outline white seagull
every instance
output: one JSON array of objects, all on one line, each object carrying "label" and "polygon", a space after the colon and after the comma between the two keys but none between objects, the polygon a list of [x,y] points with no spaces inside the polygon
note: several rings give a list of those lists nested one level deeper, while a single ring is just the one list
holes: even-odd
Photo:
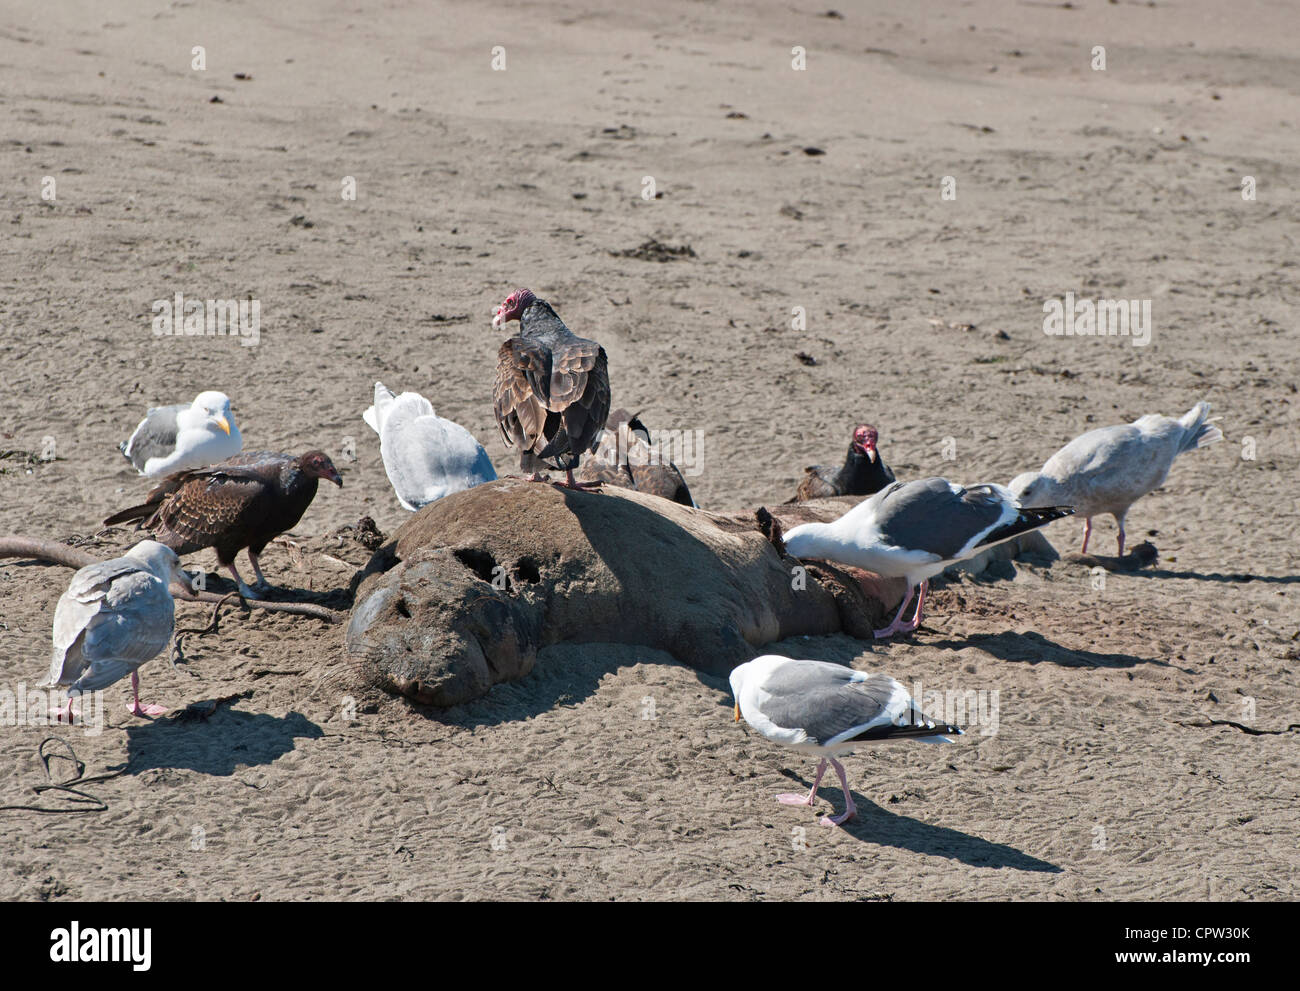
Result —
[{"label": "white seagull", "polygon": [[[139,703],[137,669],[170,644],[174,625],[174,602],[169,587],[171,581],[187,581],[176,552],[157,541],[143,540],[123,556],[83,567],[75,573],[57,605],[53,623],[53,649],[49,677],[43,687],[66,687],[71,694],[100,690],[130,674],[133,693],[132,713],[138,716],[163,714],[165,707]],[[71,722],[71,697],[67,711]]]},{"label": "white seagull", "polygon": [[[1063,506],[1023,509],[1009,490],[999,485],[984,484],[966,488],[939,477],[893,483],[830,523],[806,523],[789,530],[783,538],[787,549],[793,556],[817,558],[846,564],[887,577],[903,577],[908,585],[907,595],[889,627],[874,632],[877,639],[915,630],[920,624],[929,578],[985,549],[1074,512]],[[915,616],[905,624],[901,619],[919,585]]]},{"label": "white seagull", "polygon": [[402,507],[412,512],[445,496],[497,479],[497,475],[485,450],[469,431],[455,422],[437,416],[431,403],[418,393],[406,392],[396,396],[380,382],[375,382],[374,403],[363,415],[365,422],[380,435],[380,451],[389,480]]},{"label": "white seagull", "polygon": [[151,408],[128,440],[119,445],[119,449],[141,474],[150,477],[159,477],[179,471],[211,465],[238,454],[242,447],[242,438],[234,420],[229,397],[218,391],[206,391],[198,395],[192,403]]},{"label": "white seagull", "polygon": [[1124,519],[1131,505],[1163,484],[1178,454],[1223,440],[1223,432],[1208,419],[1210,404],[1202,401],[1178,419],[1155,414],[1146,415],[1129,424],[1097,428],[1076,438],[1047,460],[1039,472],[1026,472],[1014,478],[1009,487],[1026,508],[1067,503],[1086,518],[1081,553],[1086,553],[1092,526],[1092,517],[1106,512],[1114,516],[1118,526],[1118,554],[1123,557],[1125,540]]},{"label": "white seagull", "polygon": [[809,794],[786,793],[775,796],[783,804],[812,806],[828,762],[837,771],[847,806],[841,815],[822,817],[822,825],[837,826],[857,814],[844,769],[835,758],[865,744],[900,740],[950,744],[949,736],[963,734],[961,728],[929,719],[901,683],[886,674],[868,674],[841,665],[813,660],[796,660],[776,655],[764,655],[736,667],[729,676],[735,703],[735,721],[743,719],[765,737],[804,752],[821,756]]}]

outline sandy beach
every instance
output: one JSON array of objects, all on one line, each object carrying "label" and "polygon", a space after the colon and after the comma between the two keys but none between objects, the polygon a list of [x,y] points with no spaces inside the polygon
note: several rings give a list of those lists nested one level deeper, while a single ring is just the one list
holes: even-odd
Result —
[{"label": "sandy beach", "polygon": [[[815,763],[734,722],[728,683],[645,647],[568,643],[545,648],[529,676],[442,711],[362,688],[344,659],[342,626],[227,607],[214,634],[186,636],[178,669],[159,656],[141,669],[142,694],[175,707],[225,699],[206,721],[130,717],[126,681],[106,690],[102,732],[24,724],[0,705],[0,805],[67,801],[30,791],[44,779],[37,746],[51,734],[69,742],[90,774],[125,773],[86,787],[107,809],[70,814],[1,811],[0,898],[268,900],[1295,900],[1300,689],[1300,343],[1295,324],[1300,9],[1264,2],[907,3],[647,2],[138,3],[24,1],[0,19],[0,533],[69,540],[107,559],[139,537],[100,524],[149,488],[117,451],[148,407],[228,392],[248,449],[330,452],[345,485],[323,487],[293,535],[303,554],[267,548],[267,577],[346,610],[349,582],[370,554],[340,529],[367,515],[388,535],[405,521],[363,414],[376,382],[420,392],[483,442],[500,474],[519,469],[493,418],[494,306],[528,285],[608,352],[613,401],[660,430],[700,431],[703,446],[687,480],[701,508],[736,512],[789,499],[808,465],[841,459],[855,423],[871,422],[897,476],[1006,483],[1087,429],[1211,402],[1225,441],[1180,457],[1165,485],[1132,508],[1127,532],[1160,552],[1153,568],[1100,575],[1075,559],[1082,521],[1060,520],[1044,531],[1063,560],[939,585],[916,635],[871,644],[842,635],[778,642],[763,650],[888,672],[910,688],[996,700],[953,746],[891,744],[844,759],[860,814],[839,830],[816,822],[844,799],[829,775],[815,809],[781,807],[771,795],[810,786]],[[47,564],[0,559],[0,688],[17,700],[48,673],[53,610],[72,572]],[[259,301],[257,337],[154,334],[155,302],[183,298]],[[1137,301],[1150,337],[1045,334],[1045,303],[1074,299]],[[211,607],[178,603],[178,626],[206,626]],[[1114,521],[1098,519],[1094,551],[1114,554]]]}]

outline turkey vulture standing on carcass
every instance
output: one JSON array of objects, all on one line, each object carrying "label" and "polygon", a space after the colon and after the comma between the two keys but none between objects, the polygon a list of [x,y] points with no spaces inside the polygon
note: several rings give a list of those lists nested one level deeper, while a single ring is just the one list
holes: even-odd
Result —
[{"label": "turkey vulture standing on carcass", "polygon": [[544,464],[568,472],[567,488],[577,489],[597,486],[598,482],[577,483],[572,472],[583,454],[595,448],[611,408],[606,353],[598,343],[573,335],[546,301],[539,299],[527,288],[511,294],[498,308],[492,324],[496,327],[518,318],[521,332],[503,343],[499,351],[494,398],[496,418],[507,445],[521,447],[521,469],[531,473]]},{"label": "turkey vulture standing on carcass", "polygon": [[874,426],[864,424],[857,427],[843,467],[812,466],[805,469],[806,475],[800,484],[796,496],[787,503],[846,495],[872,495],[896,480],[894,474],[884,463],[877,450],[878,434]]},{"label": "turkey vulture standing on carcass", "polygon": [[697,507],[678,468],[652,445],[649,431],[637,417],[620,408],[608,417],[607,425],[593,456],[584,463],[578,474],[582,482],[606,483],[651,494],[692,507]]},{"label": "turkey vulture standing on carcass", "polygon": [[258,557],[274,538],[296,526],[316,494],[318,479],[324,478],[342,487],[342,480],[327,454],[316,449],[298,456],[268,452],[247,452],[215,465],[171,474],[149,492],[146,503],[122,511],[103,521],[108,526],[139,519],[141,527],[153,531],[157,540],[182,555],[210,547],[216,550],[219,564],[229,570],[244,598],[260,598],[243,581],[234,565],[238,550],[246,548],[260,588],[271,588],[261,572]]}]

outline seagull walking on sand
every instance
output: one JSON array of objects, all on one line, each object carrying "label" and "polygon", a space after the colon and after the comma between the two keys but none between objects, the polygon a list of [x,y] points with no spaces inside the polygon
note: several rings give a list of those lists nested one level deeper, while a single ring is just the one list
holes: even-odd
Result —
[{"label": "seagull walking on sand", "polygon": [[1210,403],[1200,402],[1179,419],[1150,413],[1129,424],[1097,428],[1076,438],[1047,460],[1040,471],[1023,473],[1014,479],[1009,487],[1025,508],[1067,503],[1085,517],[1081,552],[1086,554],[1094,516],[1109,512],[1118,524],[1118,554],[1123,557],[1126,536],[1124,525],[1127,511],[1139,499],[1163,484],[1176,458],[1184,452],[1207,446],[1224,438],[1220,429],[1208,418]]},{"label": "seagull walking on sand", "polygon": [[[876,639],[913,631],[920,625],[929,579],[955,563],[971,558],[986,548],[1043,526],[1074,511],[1062,506],[1024,509],[1008,489],[991,483],[966,488],[942,478],[934,477],[906,482],[896,482],[867,499],[832,523],[806,523],[789,530],[783,538],[788,552],[797,557],[817,558],[849,565],[883,576],[904,578],[908,585],[907,595],[889,627],[874,631]],[[902,618],[915,593],[918,598],[914,618],[905,622]]]},{"label": "seagull walking on sand", "polygon": [[828,662],[792,659],[776,655],[763,655],[736,667],[730,676],[736,722],[743,719],[764,737],[801,751],[817,754],[820,758],[810,792],[780,794],[775,797],[783,804],[812,806],[827,765],[833,767],[841,783],[846,806],[843,814],[823,816],[821,824],[835,827],[854,817],[857,811],[843,766],[835,758],[867,744],[900,740],[951,744],[950,736],[963,734],[959,727],[930,720],[900,682],[885,674],[870,674]]},{"label": "seagull walking on sand", "polygon": [[[67,687],[70,696],[103,689],[130,674],[133,696],[130,711],[137,716],[157,716],[167,711],[163,706],[140,703],[138,668],[170,644],[174,626],[174,601],[169,587],[172,581],[187,582],[177,553],[157,541],[143,540],[120,557],[78,569],[56,606],[52,632],[53,650],[47,687]],[[71,696],[65,713],[71,722]]]}]

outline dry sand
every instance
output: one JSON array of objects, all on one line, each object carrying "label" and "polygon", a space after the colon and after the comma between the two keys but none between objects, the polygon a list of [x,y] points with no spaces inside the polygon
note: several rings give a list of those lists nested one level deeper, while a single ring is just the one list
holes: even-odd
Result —
[{"label": "dry sand", "polygon": [[[614,400],[656,427],[705,431],[703,473],[688,480],[701,506],[732,510],[787,498],[807,464],[841,456],[854,421],[872,421],[896,472],[1004,483],[1086,428],[1212,401],[1228,440],[1182,458],[1165,487],[1134,508],[1129,532],[1160,547],[1156,570],[1108,577],[1100,590],[1083,564],[1019,568],[1014,581],[949,583],[914,639],[873,645],[837,637],[772,648],[882,670],[925,688],[998,692],[999,732],[972,731],[952,747],[894,746],[847,760],[860,816],[840,831],[816,825],[843,797],[832,785],[814,812],[778,806],[771,794],[809,782],[813,763],[732,723],[726,685],[645,649],[563,646],[547,650],[532,675],[466,707],[438,713],[363,694],[349,723],[341,628],[284,616],[227,614],[217,635],[187,638],[188,674],[157,658],[142,670],[145,697],[177,705],[240,693],[205,723],[128,718],[122,683],[101,736],[60,729],[93,774],[125,764],[126,774],[88,788],[109,805],[101,814],[1,813],[0,898],[1273,899],[1296,897],[1297,738],[1204,725],[1213,717],[1276,730],[1297,722],[1297,369],[1294,163],[1300,159],[1300,10],[1255,2],[866,4],[712,3],[231,3],[29,2],[9,5],[0,26],[0,449],[57,450],[56,462],[0,461],[0,533],[83,536],[146,488],[115,450],[147,407],[218,387],[230,393],[248,447],[338,454],[346,487],[323,489],[295,533],[309,552],[303,571],[278,547],[266,553],[269,578],[320,592],[345,587],[350,573],[317,552],[360,564],[366,552],[325,535],[367,513],[390,533],[403,518],[361,415],[375,380],[422,392],[486,443],[500,471],[515,467],[492,422],[493,305],[528,284],[609,352]],[[0,677],[9,692],[43,678],[63,568],[0,561]],[[177,293],[261,300],[261,343],[152,336],[150,305]],[[1153,342],[1045,336],[1042,305],[1065,294],[1153,300]],[[30,802],[43,726],[0,732],[0,804]],[[661,263],[617,254],[652,238],[696,254]],[[1066,520],[1047,531],[1058,550],[1074,548],[1080,524]],[[181,625],[203,625],[207,609],[180,605]],[[105,556],[130,541],[120,532],[90,547]],[[1115,529],[1103,520],[1093,538],[1109,553]],[[506,71],[492,71],[492,46],[506,46]],[[192,46],[206,47],[206,71],[191,70]],[[1242,200],[1242,176],[1256,177],[1257,200]],[[791,69],[793,46],[807,48],[807,70]],[[1106,70],[1090,69],[1094,45],[1106,46]],[[357,179],[356,201],[340,198],[342,177]],[[644,175],[664,196],[642,200]]]}]

